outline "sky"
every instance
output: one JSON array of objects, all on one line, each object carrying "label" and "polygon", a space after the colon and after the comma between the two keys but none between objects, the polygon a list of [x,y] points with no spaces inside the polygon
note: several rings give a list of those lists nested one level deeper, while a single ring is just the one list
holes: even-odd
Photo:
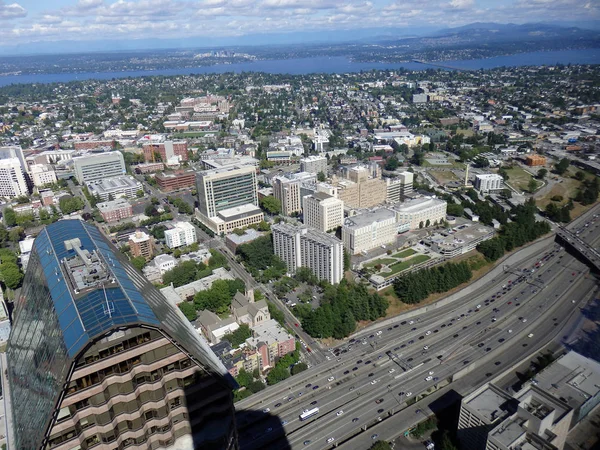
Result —
[{"label": "sky", "polygon": [[119,41],[140,39],[239,38],[239,46],[244,44],[244,36],[260,34],[306,32],[316,33],[369,28],[393,28],[407,34],[414,27],[446,28],[477,22],[523,23],[539,22],[582,21],[600,20],[600,0],[0,0],[0,47],[16,47],[37,42],[46,44],[59,41],[90,41],[111,40],[118,47]]}]

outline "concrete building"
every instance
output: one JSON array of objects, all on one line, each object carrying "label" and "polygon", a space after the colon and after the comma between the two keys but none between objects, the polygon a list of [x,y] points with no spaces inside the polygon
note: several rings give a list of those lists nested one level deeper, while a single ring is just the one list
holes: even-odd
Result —
[{"label": "concrete building", "polygon": [[56,183],[57,179],[56,174],[52,168],[52,167],[46,164],[36,164],[31,166],[30,167],[30,172],[33,185],[37,187],[41,187],[48,184]]},{"label": "concrete building", "polygon": [[290,215],[294,213],[299,213],[302,209],[301,186],[302,183],[316,183],[316,174],[307,172],[301,172],[272,177],[273,195],[281,202],[282,208],[282,213],[285,215]]},{"label": "concrete building", "polygon": [[295,350],[295,340],[293,336],[277,323],[276,319],[272,319],[263,321],[252,328],[253,336],[246,340],[246,345],[252,349],[256,349],[260,356],[259,366],[260,370],[264,370],[275,365],[280,358]]},{"label": "concrete building", "polygon": [[497,174],[476,174],[474,188],[482,193],[486,193],[500,190],[504,189],[504,184],[502,176]]},{"label": "concrete building", "polygon": [[231,233],[226,236],[225,243],[226,247],[234,254],[239,246],[244,244],[249,243],[260,237],[265,234],[256,230],[252,228],[247,228],[242,235]]},{"label": "concrete building", "polygon": [[196,180],[196,172],[193,170],[181,170],[167,173],[163,172],[156,174],[155,178],[159,189],[163,192],[169,192],[181,189],[185,189],[194,187]]},{"label": "concrete building", "polygon": [[21,163],[18,158],[12,158],[0,159],[0,197],[11,198],[29,194],[29,190],[27,185],[27,181],[24,174]]},{"label": "concrete building", "polygon": [[105,201],[109,200],[110,198],[115,199],[122,197],[134,198],[137,196],[137,192],[143,189],[142,183],[138,181],[132,176],[118,176],[87,182],[86,184],[90,193],[94,197],[99,198]]},{"label": "concrete building", "polygon": [[133,209],[131,204],[126,200],[122,198],[118,199],[99,203],[96,205],[99,211],[103,218],[107,222],[112,222],[132,217],[133,215]]},{"label": "concrete building", "polygon": [[479,243],[495,237],[495,230],[482,224],[468,223],[462,218],[461,223],[448,230],[433,234],[423,239],[424,245],[429,247],[435,252],[447,258],[455,257],[469,252],[475,249]]},{"label": "concrete building", "polygon": [[153,240],[151,236],[143,231],[137,229],[134,235],[130,236],[128,243],[129,244],[131,255],[134,257],[144,257],[148,262],[152,257],[154,252],[153,245]]},{"label": "concrete building", "polygon": [[225,334],[229,334],[234,332],[240,327],[233,317],[222,319],[214,313],[208,310],[202,310],[196,321],[197,328],[206,339],[212,344],[216,344],[220,342]]},{"label": "concrete building", "polygon": [[378,247],[396,242],[398,231],[395,212],[387,209],[381,208],[346,218],[342,227],[342,240],[347,251],[354,255],[371,250]]},{"label": "concrete building", "polygon": [[161,293],[173,304],[176,305],[186,300],[192,299],[198,292],[210,289],[215,280],[234,280],[230,272],[223,268],[218,268],[213,270],[212,274],[206,277],[194,281],[182,286],[176,287],[168,286],[161,289]]},{"label": "concrete building", "polygon": [[156,142],[144,143],[142,147],[145,161],[154,163],[159,162],[170,164],[183,162],[188,160],[188,150],[187,141],[183,140],[166,140],[162,142]]},{"label": "concrete building", "polygon": [[231,307],[232,314],[238,324],[247,324],[251,329],[267,321],[271,320],[268,305],[264,299],[255,302],[253,296],[253,291],[251,291],[245,295],[240,292],[237,292],[232,300]]},{"label": "concrete building", "polygon": [[305,267],[310,268],[319,280],[326,280],[332,284],[340,283],[344,273],[343,262],[343,245],[341,241],[332,236],[307,227],[301,227],[280,223],[272,227],[274,247],[274,253],[286,263],[288,273],[293,275],[299,267]]},{"label": "concrete building", "polygon": [[45,227],[36,239],[22,289],[22,300],[17,302],[7,351],[9,392],[3,394],[11,397],[14,440],[8,443],[10,448],[28,449],[121,448],[148,450],[172,445],[208,449],[238,449],[231,389],[238,387],[226,369],[178,309],[168,303],[158,290],[144,279],[96,228],[78,220],[63,220]]},{"label": "concrete building", "polygon": [[368,167],[364,166],[356,166],[346,170],[346,175],[347,179],[337,181],[336,185],[338,192],[338,198],[344,201],[344,205],[354,208],[370,208],[381,204],[385,202],[387,194],[387,187],[386,182],[381,179],[381,168],[376,164]]},{"label": "concrete building", "polygon": [[172,229],[165,230],[165,244],[171,249],[190,245],[193,243],[197,242],[196,230],[195,226],[188,222],[175,222]]},{"label": "concrete building", "polygon": [[512,450],[518,448],[536,450],[563,450],[574,411],[568,404],[535,386],[527,386],[512,397],[491,384],[486,384],[462,400],[457,435],[463,447],[475,450]]},{"label": "concrete building", "polygon": [[303,221],[305,225],[314,228],[323,232],[327,232],[335,229],[343,224],[344,216],[344,201],[322,192],[317,192],[303,198]]},{"label": "concrete building", "polygon": [[386,178],[386,201],[389,203],[397,203],[405,200],[413,193],[413,173],[406,171],[399,174],[397,178]]},{"label": "concrete building", "polygon": [[427,221],[431,225],[438,224],[446,218],[447,202],[433,197],[423,197],[406,201],[393,207],[396,214],[396,218],[398,225],[398,229],[400,232],[417,229],[428,226]]},{"label": "concrete building", "polygon": [[73,164],[75,176],[78,182],[82,184],[93,181],[125,175],[126,171],[123,155],[120,151],[111,151],[113,152],[93,153],[73,158]]},{"label": "concrete building", "polygon": [[313,155],[300,159],[300,167],[302,172],[308,172],[318,174],[322,172],[325,175],[327,175],[327,159],[325,156],[317,155]]}]

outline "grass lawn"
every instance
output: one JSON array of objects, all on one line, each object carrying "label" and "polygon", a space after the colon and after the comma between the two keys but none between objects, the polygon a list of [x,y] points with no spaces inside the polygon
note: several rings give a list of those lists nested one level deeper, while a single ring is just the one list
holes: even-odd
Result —
[{"label": "grass lawn", "polygon": [[458,181],[458,178],[453,172],[449,171],[442,171],[430,170],[428,173],[438,181],[438,183],[443,184],[453,181]]},{"label": "grass lawn", "polygon": [[[507,183],[514,188],[520,191],[528,191],[528,185],[533,176],[523,169],[516,166],[506,170],[509,176]],[[539,187],[540,183],[541,182],[537,182]]]},{"label": "grass lawn", "polygon": [[392,256],[392,257],[399,258],[404,258],[412,255],[416,253],[416,251],[410,248],[409,248],[393,255]]},{"label": "grass lawn", "polygon": [[[536,198],[536,203],[539,208],[543,210],[548,204],[552,202],[551,198],[555,196],[562,196],[563,200],[558,202],[554,202],[558,205],[563,205],[569,201],[569,199],[575,197],[582,183],[574,178],[573,177],[579,169],[575,167],[571,166],[563,177],[558,177],[563,182],[554,184],[550,191],[543,196]],[[578,217],[595,205],[589,205],[585,206],[575,202],[574,205],[574,209],[570,212],[572,220]],[[593,179],[596,175],[585,172],[588,180]]]},{"label": "grass lawn", "polygon": [[365,265],[365,267],[373,267],[377,265],[377,264],[386,265],[392,264],[396,262],[396,260],[391,258],[382,258],[371,262]]},{"label": "grass lawn", "polygon": [[426,255],[418,255],[408,260],[403,261],[390,266],[391,273],[382,273],[383,276],[388,277],[394,275],[415,265],[421,263],[430,259],[430,257]]},{"label": "grass lawn", "polygon": [[473,130],[471,129],[457,129],[456,132],[456,134],[461,134],[465,137],[469,137],[474,135],[475,134]]}]

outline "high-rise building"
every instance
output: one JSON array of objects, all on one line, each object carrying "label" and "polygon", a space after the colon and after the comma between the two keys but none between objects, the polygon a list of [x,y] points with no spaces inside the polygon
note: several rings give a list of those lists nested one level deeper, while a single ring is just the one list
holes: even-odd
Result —
[{"label": "high-rise building", "polygon": [[62,220],[44,228],[35,240],[22,290],[15,302],[12,328],[7,351],[7,376],[12,408],[13,431],[10,436],[9,448],[28,449],[51,449],[129,448],[141,450],[163,448],[174,444],[205,449],[236,449],[238,445],[231,389],[236,386],[226,369],[178,309],[169,303],[160,292],[138,273],[95,227],[78,220]]},{"label": "high-rise building", "polygon": [[183,246],[187,246],[197,242],[196,229],[190,222],[175,222],[174,228],[165,230],[165,244],[171,249]]},{"label": "high-rise building", "polygon": [[433,197],[423,197],[410,200],[394,206],[393,208],[396,213],[396,220],[398,224],[398,230],[403,231],[412,230],[438,224],[446,218],[447,202]]},{"label": "high-rise building", "polygon": [[498,174],[477,174],[475,178],[475,189],[479,190],[480,192],[484,193],[501,190],[504,188],[504,184],[503,177]]},{"label": "high-rise building", "polygon": [[310,227],[315,228],[323,232],[327,232],[333,230],[342,225],[344,217],[344,205],[343,201],[325,193],[321,192],[316,192],[303,198],[303,220],[304,224]]},{"label": "high-rise building", "polygon": [[282,213],[285,215],[290,215],[301,211],[302,207],[301,188],[301,183],[307,183],[316,182],[316,177],[315,173],[303,172],[273,177],[272,181],[273,187],[273,194],[281,203]]},{"label": "high-rise building", "polygon": [[27,183],[21,164],[18,158],[12,158],[0,159],[0,197],[5,197],[12,198],[29,194]]},{"label": "high-rise building", "polygon": [[413,173],[406,171],[398,174],[397,178],[392,179],[388,178],[386,180],[386,185],[387,189],[386,194],[386,201],[389,203],[395,203],[403,201],[412,194],[413,188]]},{"label": "high-rise building", "polygon": [[216,216],[219,211],[247,204],[251,204],[258,206],[257,182],[256,169],[252,164],[247,166],[236,166],[219,169],[203,171],[197,174],[197,188],[199,200],[199,209],[204,216],[212,217]]},{"label": "high-rise building", "polygon": [[326,280],[333,284],[339,283],[343,277],[343,245],[341,241],[333,236],[307,227],[301,227],[280,223],[272,227],[274,248],[274,253],[285,262],[289,274],[294,274],[299,267],[306,267],[312,270],[319,280]]},{"label": "high-rise building", "polygon": [[342,238],[345,248],[353,255],[368,251],[378,247],[396,242],[398,231],[395,212],[384,208],[381,208],[346,218],[342,227]]},{"label": "high-rise building", "polygon": [[57,178],[55,173],[51,166],[44,164],[35,164],[30,167],[31,178],[34,186],[41,187],[47,184],[51,184],[56,182]]},{"label": "high-rise building", "polygon": [[317,155],[312,155],[307,157],[300,159],[300,167],[302,172],[307,172],[314,173],[318,174],[322,172],[325,175],[327,175],[327,159],[325,156]]},{"label": "high-rise building", "polygon": [[337,182],[338,194],[338,198],[344,201],[344,205],[354,208],[370,208],[386,202],[387,190],[386,182],[381,179],[381,168],[376,164],[369,166],[365,166],[359,165],[346,169],[345,173],[346,179]]},{"label": "high-rise building", "polygon": [[134,234],[129,237],[129,243],[131,255],[134,257],[144,257],[148,262],[152,257],[154,252],[153,247],[152,237],[148,234],[141,230],[137,230]]},{"label": "high-rise building", "polygon": [[87,154],[82,156],[74,157],[73,162],[76,180],[81,184],[97,180],[101,180],[112,177],[124,175],[126,171],[123,155],[120,151],[107,152],[94,154]]}]

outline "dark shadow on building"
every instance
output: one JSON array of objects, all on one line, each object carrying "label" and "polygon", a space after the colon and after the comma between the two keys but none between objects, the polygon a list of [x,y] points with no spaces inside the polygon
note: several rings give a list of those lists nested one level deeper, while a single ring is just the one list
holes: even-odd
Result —
[{"label": "dark shadow on building", "polygon": [[238,439],[240,450],[265,450],[269,449],[286,450],[290,450],[291,446],[285,434],[284,426],[280,417],[270,412],[265,412],[258,410],[245,410],[236,412],[236,418],[238,429]]}]

